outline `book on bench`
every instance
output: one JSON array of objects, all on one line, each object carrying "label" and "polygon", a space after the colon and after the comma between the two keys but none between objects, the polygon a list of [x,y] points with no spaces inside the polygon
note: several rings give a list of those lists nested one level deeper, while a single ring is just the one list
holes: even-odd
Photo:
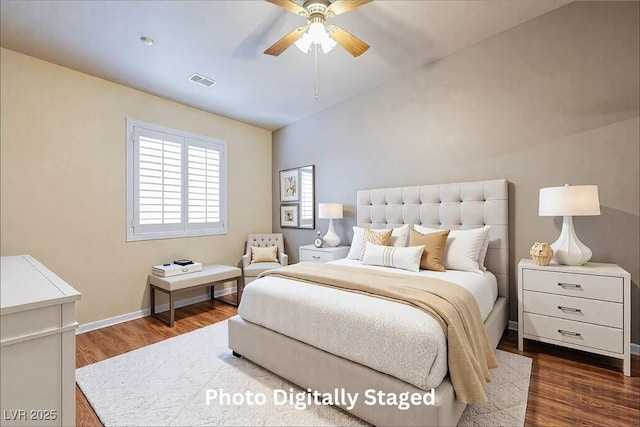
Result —
[{"label": "book on bench", "polygon": [[170,277],[182,274],[190,273],[195,272],[202,271],[202,264],[197,262],[193,262],[186,265],[181,265],[173,263],[167,264],[157,265],[152,267],[152,274],[161,277]]}]

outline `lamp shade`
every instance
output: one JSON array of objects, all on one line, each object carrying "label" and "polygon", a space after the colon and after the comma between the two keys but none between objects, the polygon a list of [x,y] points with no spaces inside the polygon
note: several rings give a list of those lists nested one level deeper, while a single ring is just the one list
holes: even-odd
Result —
[{"label": "lamp shade", "polygon": [[305,32],[302,37],[298,39],[295,43],[295,44],[302,52],[306,54],[308,52],[312,42],[311,38],[307,35],[309,34]]},{"label": "lamp shade", "polygon": [[539,216],[577,216],[600,215],[600,205],[597,185],[577,185],[571,186],[567,184],[566,186],[542,188],[539,191]]},{"label": "lamp shade", "polygon": [[340,203],[319,203],[318,208],[318,217],[321,219],[339,219],[343,218],[343,205]]}]

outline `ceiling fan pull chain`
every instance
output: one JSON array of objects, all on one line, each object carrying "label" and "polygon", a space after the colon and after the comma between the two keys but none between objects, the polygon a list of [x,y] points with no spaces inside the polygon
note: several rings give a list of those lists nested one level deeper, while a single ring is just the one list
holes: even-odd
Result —
[{"label": "ceiling fan pull chain", "polygon": [[318,100],[318,93],[317,74],[317,57],[318,45],[314,43],[314,89],[315,99]]}]

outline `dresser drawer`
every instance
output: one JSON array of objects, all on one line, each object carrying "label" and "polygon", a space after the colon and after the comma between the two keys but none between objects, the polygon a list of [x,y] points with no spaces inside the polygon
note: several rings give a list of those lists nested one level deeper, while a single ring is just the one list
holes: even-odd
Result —
[{"label": "dresser drawer", "polygon": [[623,305],[619,303],[610,302],[552,294],[529,291],[524,291],[523,308],[525,312],[584,322],[617,328],[623,328]]},{"label": "dresser drawer", "polygon": [[304,249],[300,251],[300,261],[321,262],[323,263],[331,261],[335,258],[331,252],[321,251],[316,251]]},{"label": "dresser drawer", "polygon": [[618,277],[548,271],[523,269],[523,289],[562,295],[571,296],[623,303],[623,279]]},{"label": "dresser drawer", "polygon": [[2,342],[9,341],[45,332],[59,330],[62,326],[62,305],[54,305],[52,306],[43,307],[28,311],[17,312],[2,316],[2,320],[0,324],[1,338]]},{"label": "dresser drawer", "polygon": [[544,338],[562,343],[567,343],[572,345],[595,349],[618,353],[623,353],[624,341],[623,330],[602,326],[568,320],[556,318],[529,313],[524,313],[524,334],[535,337]]}]

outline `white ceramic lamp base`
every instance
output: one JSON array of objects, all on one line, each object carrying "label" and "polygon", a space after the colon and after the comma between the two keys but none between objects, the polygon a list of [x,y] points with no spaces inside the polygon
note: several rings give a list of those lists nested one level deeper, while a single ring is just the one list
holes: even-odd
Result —
[{"label": "white ceramic lamp base", "polygon": [[577,238],[573,224],[572,216],[564,216],[562,229],[559,237],[551,246],[554,252],[553,261],[559,264],[576,266],[584,264],[590,260],[592,256],[592,251]]},{"label": "white ceramic lamp base", "polygon": [[339,245],[340,243],[340,237],[335,231],[332,217],[329,221],[328,231],[323,238],[323,240],[327,246],[331,247],[335,247]]}]

